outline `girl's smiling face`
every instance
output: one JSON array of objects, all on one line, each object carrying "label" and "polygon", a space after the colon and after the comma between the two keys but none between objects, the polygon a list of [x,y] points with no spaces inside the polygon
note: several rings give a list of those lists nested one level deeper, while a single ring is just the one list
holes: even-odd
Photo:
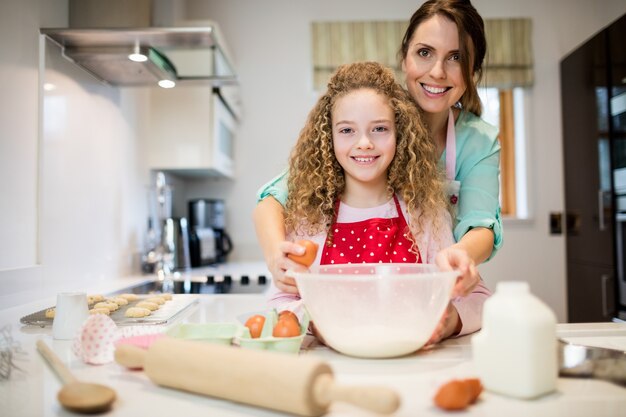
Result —
[{"label": "girl's smiling face", "polygon": [[364,184],[369,187],[373,185],[386,187],[387,179],[387,170],[395,155],[396,145],[395,116],[387,98],[371,89],[359,89],[350,92],[336,100],[331,112],[333,144],[335,156],[345,172],[346,190],[352,185]]},{"label": "girl's smiling face", "polygon": [[409,49],[402,63],[407,88],[412,97],[425,112],[432,113],[448,112],[449,108],[459,101],[466,89],[460,60],[469,58],[460,56],[458,28],[454,22],[440,15],[436,15],[422,22],[415,30],[409,44]]}]

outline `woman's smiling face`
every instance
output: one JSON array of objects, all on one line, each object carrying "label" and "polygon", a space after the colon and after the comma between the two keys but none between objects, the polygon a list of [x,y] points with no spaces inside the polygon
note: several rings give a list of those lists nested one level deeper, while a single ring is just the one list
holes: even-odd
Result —
[{"label": "woman's smiling face", "polygon": [[402,62],[407,88],[412,97],[425,112],[432,113],[448,112],[449,108],[459,101],[467,88],[463,78],[461,60],[469,57],[460,57],[459,34],[456,24],[442,15],[435,15],[422,22],[416,29],[410,41],[408,51]]}]

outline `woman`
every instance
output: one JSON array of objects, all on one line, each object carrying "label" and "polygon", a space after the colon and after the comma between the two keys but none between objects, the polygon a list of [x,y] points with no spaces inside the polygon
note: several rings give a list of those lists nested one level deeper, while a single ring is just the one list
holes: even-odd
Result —
[{"label": "woman", "polygon": [[[502,233],[499,202],[499,147],[496,129],[480,119],[481,108],[476,86],[480,79],[486,48],[483,20],[469,0],[430,0],[423,4],[411,18],[400,48],[406,85],[411,96],[423,111],[423,117],[436,147],[441,164],[445,165],[450,203],[455,206],[454,235],[457,243],[439,252],[436,262],[443,269],[458,268],[463,275],[455,288],[455,296],[467,295],[481,282],[475,266],[491,258],[502,244]],[[283,205],[288,195],[284,173],[261,189],[254,217],[257,234],[277,287],[286,292],[298,293],[294,281],[283,274],[288,269],[300,270],[304,268],[286,257],[287,253],[302,254],[304,248],[285,240]],[[455,334],[446,321],[440,335],[444,337]]]}]

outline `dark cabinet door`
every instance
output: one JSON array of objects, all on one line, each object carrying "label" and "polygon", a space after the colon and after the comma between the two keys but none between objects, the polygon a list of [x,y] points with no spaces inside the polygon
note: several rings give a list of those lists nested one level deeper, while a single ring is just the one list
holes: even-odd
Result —
[{"label": "dark cabinet door", "polygon": [[[567,222],[566,244],[568,261],[585,262],[607,266],[614,266],[614,215],[612,207],[612,184],[611,149],[608,126],[608,95],[606,77],[607,72],[606,59],[606,32],[603,31],[561,61],[561,82],[566,216]],[[568,279],[572,279],[568,270]]]},{"label": "dark cabinet door", "polygon": [[561,82],[566,220],[567,282],[568,320],[574,322],[608,321],[615,315],[615,212],[613,208],[613,164],[614,144],[611,136],[610,101],[611,93],[609,83],[610,70],[607,59],[608,45],[608,32],[604,30],[561,61]]},{"label": "dark cabinet door", "polygon": [[616,279],[617,301],[620,318],[626,319],[626,182],[626,51],[626,16],[623,16],[608,28],[609,58],[610,64],[609,69],[610,89],[609,112],[610,116],[609,127],[612,143],[613,164],[616,174],[614,184],[616,196],[616,263],[617,269]]},{"label": "dark cabinet door", "polygon": [[580,263],[573,261],[567,263],[568,284],[567,288],[568,302],[568,322],[595,322],[610,321],[614,316],[615,311],[614,274],[612,267],[599,266],[586,263]]}]

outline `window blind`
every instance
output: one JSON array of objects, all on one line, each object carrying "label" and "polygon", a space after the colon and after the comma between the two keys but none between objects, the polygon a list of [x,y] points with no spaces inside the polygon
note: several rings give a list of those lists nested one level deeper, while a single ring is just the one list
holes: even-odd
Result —
[{"label": "window blind", "polygon": [[[324,90],[330,76],[342,64],[360,61],[377,61],[393,69],[399,82],[404,80],[397,54],[407,25],[406,21],[399,20],[395,21],[351,21],[329,22],[311,22],[313,77],[313,83],[316,90]],[[485,19],[485,27],[488,49],[484,66],[483,85],[487,87],[508,88],[533,85],[533,60],[531,40],[531,20],[526,18],[515,19]]]}]

